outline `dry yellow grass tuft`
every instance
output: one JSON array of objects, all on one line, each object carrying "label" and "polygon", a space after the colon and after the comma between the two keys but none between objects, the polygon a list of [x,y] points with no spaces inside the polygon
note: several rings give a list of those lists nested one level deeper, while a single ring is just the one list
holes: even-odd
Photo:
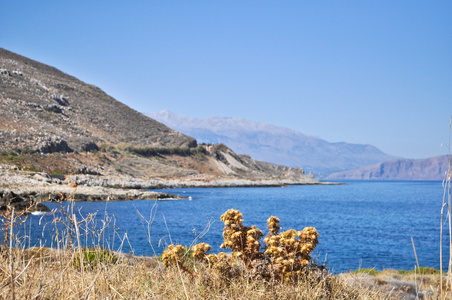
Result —
[{"label": "dry yellow grass tuft", "polygon": [[[350,288],[340,279],[333,277],[327,282],[320,280],[313,274],[295,283],[287,283],[283,281],[266,281],[258,279],[250,280],[252,274],[246,271],[227,281],[223,280],[221,272],[198,264],[196,276],[185,272],[180,273],[176,268],[164,268],[156,262],[146,264],[139,260],[132,260],[118,254],[119,259],[115,262],[99,262],[93,267],[82,270],[74,264],[74,258],[79,254],[75,251],[60,251],[43,248],[35,248],[27,250],[14,249],[14,298],[19,299],[175,299],[329,299],[383,299],[384,295],[378,292],[365,289]],[[9,250],[2,247],[0,258],[0,299],[12,299],[11,278],[8,256],[4,254]]]},{"label": "dry yellow grass tuft", "polygon": [[[55,238],[57,249],[43,248],[38,247],[25,249],[10,231],[9,241],[0,247],[0,299],[261,299],[387,299],[388,293],[370,286],[351,284],[349,279],[343,276],[333,276],[325,268],[305,263],[317,243],[317,231],[309,227],[301,231],[291,230],[279,233],[279,220],[275,217],[271,217],[268,222],[269,234],[265,243],[265,250],[256,244],[263,236],[262,232],[254,226],[243,226],[241,212],[231,211],[223,215],[222,219],[225,223],[225,241],[230,238],[233,242],[229,247],[242,255],[223,254],[208,254],[211,247],[205,243],[200,243],[191,248],[175,245],[170,246],[161,257],[163,264],[155,257],[138,257],[108,250],[102,247],[103,242],[91,248],[80,247],[80,232],[91,226],[91,232],[98,232],[100,237],[105,228],[94,228],[90,217],[77,220],[73,211],[73,206],[63,209],[64,216],[54,221],[65,226]],[[272,247],[280,247],[285,254],[272,255]],[[10,226],[3,229],[10,230]],[[271,239],[278,236],[276,240]]]},{"label": "dry yellow grass tuft", "polygon": [[[383,295],[367,289],[357,289],[348,285],[340,278],[333,277],[321,268],[313,269],[297,280],[286,282],[274,276],[269,276],[268,265],[260,263],[261,259],[241,260],[225,253],[209,254],[210,246],[202,242],[192,248],[171,245],[162,256],[163,264],[154,257],[138,257],[108,250],[99,245],[91,248],[80,247],[80,231],[87,230],[87,226],[94,226],[90,217],[76,220],[72,205],[66,209],[62,208],[64,217],[58,218],[54,221],[64,225],[55,238],[57,249],[44,248],[38,247],[26,249],[12,233],[8,234],[9,241],[0,247],[0,299],[233,299],[360,299],[380,299]],[[240,250],[250,257],[257,257],[255,241],[259,240],[262,234],[256,227],[239,227],[241,216],[238,212],[231,215],[236,222],[237,228],[243,228],[241,239],[246,243]],[[98,232],[100,237],[105,228],[92,228],[90,232]],[[7,226],[4,230],[12,229]]]}]

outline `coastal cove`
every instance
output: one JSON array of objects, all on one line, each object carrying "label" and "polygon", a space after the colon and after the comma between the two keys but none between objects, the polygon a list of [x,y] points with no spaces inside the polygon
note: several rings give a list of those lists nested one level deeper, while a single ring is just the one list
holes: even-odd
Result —
[{"label": "coastal cove", "polygon": [[[99,227],[107,217],[112,220],[103,237],[104,244],[113,249],[137,255],[159,255],[170,242],[188,246],[195,242],[206,242],[212,246],[212,252],[220,252],[223,225],[218,217],[231,207],[243,213],[244,225],[255,225],[266,233],[266,220],[273,215],[280,218],[282,230],[301,229],[312,225],[320,233],[319,242],[314,255],[321,264],[326,259],[327,266],[335,273],[361,268],[374,268],[413,269],[416,263],[411,237],[414,241],[420,266],[439,268],[440,218],[443,190],[441,181],[349,181],[344,185],[311,185],[259,188],[191,188],[156,190],[160,192],[182,195],[188,199],[161,201],[150,200],[79,202],[74,203],[78,217],[98,212],[92,223]],[[23,243],[28,246],[53,246],[51,237],[56,227],[51,224],[55,215],[47,213],[39,215],[31,215],[19,231],[26,231],[28,238],[24,238]],[[151,229],[151,248],[146,233],[147,225],[139,215],[137,210],[148,220],[153,218]],[[61,216],[58,203],[46,202],[47,207],[56,210],[55,217]],[[444,256],[448,255],[448,249],[444,248]],[[208,232],[201,234],[207,226]],[[444,240],[448,239],[445,232]]]}]

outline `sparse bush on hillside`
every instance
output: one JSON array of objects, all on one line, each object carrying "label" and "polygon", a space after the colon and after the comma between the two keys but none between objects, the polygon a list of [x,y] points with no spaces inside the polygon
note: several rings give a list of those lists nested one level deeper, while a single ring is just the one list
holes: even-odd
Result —
[{"label": "sparse bush on hillside", "polygon": [[94,153],[100,150],[97,144],[93,142],[89,142],[82,145],[80,150],[84,152],[92,152]]},{"label": "sparse bush on hillside", "polygon": [[111,152],[115,150],[115,147],[113,145],[105,143],[103,143],[99,145],[99,151],[102,152]]},{"label": "sparse bush on hillside", "polygon": [[45,111],[46,110],[50,112],[57,113],[61,113],[63,112],[62,109],[55,105],[48,105],[45,107]]},{"label": "sparse bush on hillside", "polygon": [[124,151],[128,152],[145,157],[152,157],[169,155],[188,156],[193,156],[201,154],[207,154],[207,151],[204,146],[201,145],[193,148],[189,147],[159,147],[139,146],[135,146],[125,143],[121,143],[115,147],[120,151]]},{"label": "sparse bush on hillside", "polygon": [[28,155],[27,154],[33,155],[31,154],[35,154],[39,151],[36,150],[25,148],[23,149],[22,150],[22,154]]},{"label": "sparse bush on hillside", "polygon": [[133,148],[133,146],[127,143],[120,143],[116,145],[116,149],[119,151],[131,151],[129,150]]},{"label": "sparse bush on hillside", "polygon": [[213,150],[216,151],[227,151],[228,149],[228,148],[225,144],[221,144],[222,143],[218,144],[214,144],[213,146]]}]

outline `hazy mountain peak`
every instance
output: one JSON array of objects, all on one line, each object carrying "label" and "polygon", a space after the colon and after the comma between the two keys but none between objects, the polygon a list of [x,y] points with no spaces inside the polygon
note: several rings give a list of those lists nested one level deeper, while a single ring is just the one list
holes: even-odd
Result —
[{"label": "hazy mountain peak", "polygon": [[214,116],[202,119],[178,115],[165,109],[165,111],[148,115],[174,129],[194,137],[200,142],[211,143],[224,143],[236,152],[249,154],[255,159],[291,166],[302,167],[308,171],[312,171],[319,175],[339,171],[357,168],[395,158],[396,157],[384,153],[372,145],[352,144],[343,142],[337,143],[330,143],[320,138],[312,136],[287,128],[265,123],[248,120],[241,118],[227,118]]},{"label": "hazy mountain peak", "polygon": [[172,128],[183,128],[187,130],[190,130],[194,128],[209,128],[210,130],[219,134],[231,131],[238,130],[245,132],[254,132],[261,131],[266,133],[270,132],[273,134],[285,134],[283,135],[291,134],[306,138],[312,138],[321,140],[320,138],[316,138],[288,128],[266,123],[249,120],[242,118],[223,117],[213,116],[203,119],[178,115],[168,110],[165,110],[157,113],[147,114],[151,117],[163,123]]}]

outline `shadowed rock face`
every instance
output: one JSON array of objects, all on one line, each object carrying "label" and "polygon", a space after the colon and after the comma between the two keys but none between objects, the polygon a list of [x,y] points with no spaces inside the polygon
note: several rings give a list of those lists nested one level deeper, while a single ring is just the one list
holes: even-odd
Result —
[{"label": "shadowed rock face", "polygon": [[4,192],[6,191],[0,191],[0,213],[5,212],[8,208],[14,208],[17,212],[22,211],[26,211],[27,213],[31,213],[37,211],[45,212],[49,212],[50,210],[48,207],[40,203],[38,203],[33,200],[33,196],[24,198],[10,191]]},{"label": "shadowed rock face", "polygon": [[173,130],[117,101],[95,86],[87,84],[54,68],[21,56],[0,48],[0,151],[9,151],[16,148],[34,150],[40,152],[49,152],[78,150],[95,149],[93,144],[106,143],[118,144],[123,143],[142,146],[187,147],[196,147],[196,140]]}]

